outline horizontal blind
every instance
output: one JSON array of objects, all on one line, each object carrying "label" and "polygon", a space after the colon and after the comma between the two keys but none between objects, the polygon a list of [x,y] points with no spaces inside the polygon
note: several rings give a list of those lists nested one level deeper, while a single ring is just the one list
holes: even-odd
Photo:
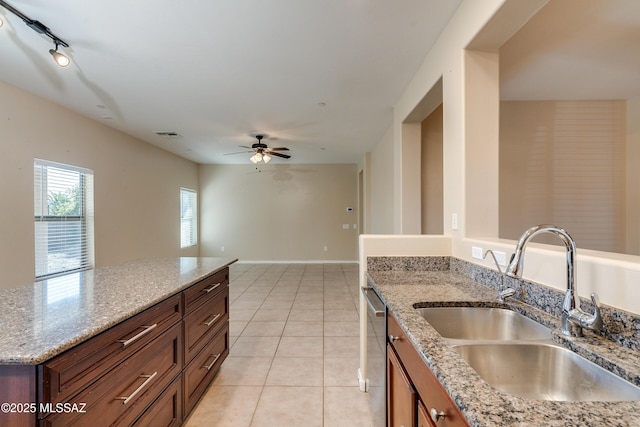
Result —
[{"label": "horizontal blind", "polygon": [[92,172],[86,169],[35,159],[34,164],[34,205],[35,235],[35,264],[36,278],[43,278],[92,267],[93,262],[90,233],[91,229],[90,217],[93,194]]},{"label": "horizontal blind", "polygon": [[180,224],[181,248],[197,245],[197,193],[193,190],[182,188],[180,190]]},{"label": "horizontal blind", "polygon": [[[626,176],[625,156],[626,150],[626,102],[618,100],[557,100],[553,101],[501,101],[500,117],[500,238],[518,239],[522,231],[534,224],[552,223],[565,228],[572,236],[580,248],[624,253],[626,248],[625,215],[627,202],[625,186]],[[559,244],[557,237],[541,235],[536,241],[549,244]]]}]

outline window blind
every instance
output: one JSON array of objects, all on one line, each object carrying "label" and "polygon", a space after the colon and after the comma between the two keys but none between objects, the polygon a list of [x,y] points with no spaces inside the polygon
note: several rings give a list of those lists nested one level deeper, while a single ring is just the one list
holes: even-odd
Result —
[{"label": "window blind", "polygon": [[182,188],[181,187],[180,192],[180,240],[181,248],[197,245],[197,193],[193,190]]},{"label": "window blind", "polygon": [[35,266],[36,278],[40,279],[75,271],[91,268],[93,264],[93,208],[93,172],[87,169],[36,159],[34,163],[34,209],[35,231]]}]

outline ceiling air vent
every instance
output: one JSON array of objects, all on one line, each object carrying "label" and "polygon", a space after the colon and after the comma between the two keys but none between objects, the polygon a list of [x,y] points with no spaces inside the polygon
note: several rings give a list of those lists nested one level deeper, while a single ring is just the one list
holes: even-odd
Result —
[{"label": "ceiling air vent", "polygon": [[172,131],[155,131],[154,133],[164,138],[171,139],[177,138],[181,138],[182,136],[176,132]]}]

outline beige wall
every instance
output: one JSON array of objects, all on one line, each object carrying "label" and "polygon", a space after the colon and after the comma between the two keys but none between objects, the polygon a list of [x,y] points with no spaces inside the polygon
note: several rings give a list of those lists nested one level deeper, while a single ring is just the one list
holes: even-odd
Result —
[{"label": "beige wall", "polygon": [[6,84],[0,82],[0,118],[2,134],[0,138],[0,196],[3,202],[0,225],[0,270],[2,274],[0,288],[7,288],[34,282],[34,216],[33,159],[37,158],[84,167],[94,171],[95,234],[95,259],[97,267],[143,257],[198,254],[198,247],[181,251],[179,245],[179,187],[198,188],[197,165],[107,127]]},{"label": "beige wall", "polygon": [[370,154],[370,171],[369,171],[371,183],[369,187],[370,201],[368,202],[370,217],[368,222],[369,226],[368,233],[375,234],[390,234],[394,232],[394,166],[393,136],[392,129],[389,129],[381,140],[376,145]]},{"label": "beige wall", "polygon": [[443,125],[442,103],[422,122],[421,133],[421,141],[422,145],[421,154],[421,198],[422,220],[421,224],[422,234],[443,234],[443,181],[442,177],[443,167],[443,135],[442,131]]},{"label": "beige wall", "polygon": [[[260,167],[261,173],[252,165],[200,165],[201,256],[227,256],[246,261],[286,260],[299,261],[333,260],[352,261],[357,260],[358,230],[353,227],[358,222],[357,203],[358,168],[356,164],[271,164]],[[354,212],[346,212],[347,207],[352,207]],[[348,224],[350,229],[343,229],[343,224]]]}]

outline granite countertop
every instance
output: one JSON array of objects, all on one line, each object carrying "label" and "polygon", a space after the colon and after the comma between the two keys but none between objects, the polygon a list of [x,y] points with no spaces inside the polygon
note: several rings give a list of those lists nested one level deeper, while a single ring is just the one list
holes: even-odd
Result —
[{"label": "granite countertop", "polygon": [[[594,426],[640,426],[640,402],[569,402],[539,401],[521,398],[498,391],[485,382],[414,309],[413,304],[420,303],[424,306],[459,305],[490,306],[496,307],[504,304],[497,302],[497,292],[491,288],[478,284],[466,276],[449,271],[368,271],[368,281],[377,291],[434,374],[457,405],[471,426]],[[506,305],[552,328],[554,341],[570,348],[604,366],[612,367],[626,379],[638,385],[640,381],[640,362],[637,351],[625,348],[587,332],[583,338],[571,338],[560,335],[558,319],[532,307],[515,300],[507,300]]]},{"label": "granite countertop", "polygon": [[189,286],[237,261],[230,258],[210,258],[177,257],[142,260],[70,274],[20,287],[0,290],[0,364],[13,364],[34,365],[39,364],[131,317],[181,291]]}]

